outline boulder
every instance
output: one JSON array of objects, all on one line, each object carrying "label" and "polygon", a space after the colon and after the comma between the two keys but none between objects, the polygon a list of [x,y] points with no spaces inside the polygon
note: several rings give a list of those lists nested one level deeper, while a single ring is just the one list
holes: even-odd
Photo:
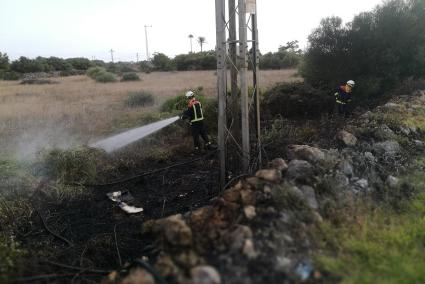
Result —
[{"label": "boulder", "polygon": [[341,162],[340,162],[338,166],[338,169],[345,175],[350,178],[354,175],[354,171],[352,166],[351,163],[345,160]]},{"label": "boulder", "polygon": [[229,245],[232,251],[241,251],[243,248],[247,239],[252,239],[253,235],[253,233],[249,226],[242,225],[237,225],[237,226],[233,231],[229,232],[228,237]]},{"label": "boulder", "polygon": [[415,140],[413,141],[417,147],[424,147],[425,145],[425,143],[423,141],[419,140]]},{"label": "boulder", "polygon": [[129,274],[119,283],[122,284],[155,284],[155,282],[154,278],[149,272],[142,268],[136,268],[131,270]]},{"label": "boulder", "polygon": [[254,245],[254,243],[252,239],[246,239],[243,246],[242,251],[242,252],[247,258],[252,259],[256,258],[258,256],[258,252],[256,252]]},{"label": "boulder", "polygon": [[389,156],[393,156],[400,152],[400,148],[401,149],[399,144],[397,141],[389,140],[388,141],[380,142],[381,143],[376,143],[373,145],[373,149],[378,153],[383,154]]},{"label": "boulder", "polygon": [[279,171],[285,171],[288,167],[287,163],[281,158],[275,158],[268,164],[269,168],[277,169]]},{"label": "boulder", "polygon": [[367,190],[369,185],[368,180],[364,179],[360,179],[356,181],[353,185],[354,190],[357,191],[365,191]]},{"label": "boulder", "polygon": [[300,188],[300,189],[302,192],[306,201],[310,208],[317,210],[319,207],[316,197],[314,188],[305,185]]},{"label": "boulder", "polygon": [[291,145],[289,146],[288,147],[288,156],[292,161],[292,159],[305,160],[312,163],[317,163],[315,162],[321,161],[325,159],[325,155],[323,151],[317,148],[306,145]]},{"label": "boulder", "polygon": [[197,284],[219,284],[221,283],[221,279],[220,275],[217,270],[213,267],[211,266],[204,265],[200,266],[197,266],[191,269],[190,273],[192,278],[192,283]]},{"label": "boulder", "polygon": [[390,175],[391,176],[388,176],[385,183],[388,184],[386,185],[392,189],[398,188],[397,187],[399,183],[399,179],[395,177]]},{"label": "boulder", "polygon": [[347,146],[355,146],[357,142],[357,138],[352,134],[344,130],[343,130],[339,132],[338,133],[336,137],[337,139],[338,140],[342,142]]},{"label": "boulder", "polygon": [[280,171],[276,169],[264,169],[256,172],[255,176],[266,181],[277,183],[281,180],[282,176],[281,171]]},{"label": "boulder", "polygon": [[376,157],[370,152],[365,152],[364,155],[365,157],[368,161],[373,163],[377,161]]},{"label": "boulder", "polygon": [[313,167],[309,162],[301,160],[293,160],[288,164],[288,168],[286,172],[286,177],[290,179],[301,180],[306,180],[310,178],[314,175]]},{"label": "boulder", "polygon": [[168,244],[178,247],[179,246],[190,246],[192,243],[192,233],[189,227],[183,219],[181,214],[176,214],[178,215],[173,215],[164,219],[157,220],[154,226],[154,231],[162,235]]},{"label": "boulder", "polygon": [[244,207],[244,214],[247,219],[251,220],[255,218],[256,216],[256,210],[254,206],[249,205]]},{"label": "boulder", "polygon": [[411,133],[411,132],[410,128],[402,125],[400,126],[399,127],[399,131],[405,135],[405,136],[409,136]]}]

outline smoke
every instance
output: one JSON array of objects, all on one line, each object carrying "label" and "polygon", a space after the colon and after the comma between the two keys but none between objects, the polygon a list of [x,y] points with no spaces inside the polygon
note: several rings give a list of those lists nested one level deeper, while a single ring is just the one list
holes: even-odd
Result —
[{"label": "smoke", "polygon": [[11,154],[12,152],[18,161],[33,161],[41,151],[56,149],[66,150],[78,146],[82,144],[70,130],[70,129],[62,125],[47,125],[44,127],[40,127],[27,129],[20,135],[19,135],[12,140],[12,145],[9,145]]}]

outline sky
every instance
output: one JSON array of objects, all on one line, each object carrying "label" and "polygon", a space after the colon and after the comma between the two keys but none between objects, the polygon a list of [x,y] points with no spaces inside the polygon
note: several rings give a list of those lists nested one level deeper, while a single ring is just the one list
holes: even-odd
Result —
[{"label": "sky", "polygon": [[[200,47],[195,39],[200,36],[207,38],[203,50],[215,49],[215,0],[41,0],[0,0],[0,52],[6,52],[12,60],[22,56],[33,58],[37,56],[78,57],[96,58],[107,61],[111,60],[110,50],[114,49],[114,61],[136,61],[138,52],[140,61],[146,59],[145,35],[144,26],[148,24],[149,53],[160,52],[172,57],[190,51],[189,33],[194,35],[193,51],[200,51]],[[355,14],[373,9],[381,0],[323,0],[319,1],[309,0],[257,0],[259,43],[261,52],[276,51],[279,46],[293,40],[299,40],[301,49],[307,47],[307,37],[320,23],[321,19],[330,16],[339,16],[346,22],[350,22]]]}]

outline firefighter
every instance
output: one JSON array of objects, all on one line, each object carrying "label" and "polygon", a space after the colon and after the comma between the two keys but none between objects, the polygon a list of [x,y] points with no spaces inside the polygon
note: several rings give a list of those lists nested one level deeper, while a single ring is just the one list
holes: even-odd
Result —
[{"label": "firefighter", "polygon": [[345,85],[340,86],[335,94],[335,97],[338,110],[338,113],[346,117],[348,113],[348,107],[351,102],[352,98],[352,91],[355,85],[355,83],[353,80],[349,80]]},{"label": "firefighter", "polygon": [[205,149],[212,149],[212,145],[208,137],[204,124],[204,117],[201,103],[196,99],[193,91],[188,91],[185,95],[188,101],[188,108],[182,113],[181,119],[188,119],[190,123],[194,144],[194,148],[195,152],[199,152],[200,146],[200,141],[199,136],[201,136],[205,143]]}]

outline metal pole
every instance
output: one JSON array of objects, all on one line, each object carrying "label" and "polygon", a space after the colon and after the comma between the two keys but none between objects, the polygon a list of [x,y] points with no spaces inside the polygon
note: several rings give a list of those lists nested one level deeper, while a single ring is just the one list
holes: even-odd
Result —
[{"label": "metal pole", "polygon": [[261,140],[260,111],[259,86],[259,45],[258,38],[257,17],[257,13],[251,15],[252,19],[252,39],[253,43],[252,47],[253,53],[253,79],[254,93],[255,113],[256,129],[256,133],[258,157],[258,167],[261,167],[262,159],[261,153],[262,149]]},{"label": "metal pole", "polygon": [[218,144],[220,163],[220,188],[224,190],[226,167],[226,152],[225,137],[226,115],[227,72],[226,63],[226,46],[225,13],[225,0],[215,0],[216,16],[216,42],[217,64],[217,82],[218,104]]},{"label": "metal pole", "polygon": [[243,157],[242,164],[244,172],[248,172],[250,160],[250,152],[249,129],[249,114],[247,76],[247,34],[246,11],[245,0],[238,0],[239,14],[239,58],[240,56],[239,64],[240,83],[241,95],[241,110],[242,140]]},{"label": "metal pole", "polygon": [[146,48],[146,53],[147,61],[151,60],[150,59],[150,57],[148,45],[148,40],[147,29],[148,27],[152,27],[151,25],[147,26],[147,25],[144,26],[145,30],[145,34]]}]

